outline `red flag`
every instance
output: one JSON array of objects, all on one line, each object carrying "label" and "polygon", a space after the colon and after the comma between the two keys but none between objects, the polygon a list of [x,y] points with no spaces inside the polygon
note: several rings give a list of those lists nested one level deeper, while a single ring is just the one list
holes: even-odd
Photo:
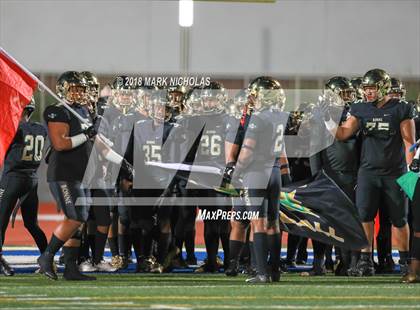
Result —
[{"label": "red flag", "polygon": [[5,155],[16,133],[23,109],[31,100],[31,98],[37,86],[37,82],[18,65],[8,58],[6,54],[0,49],[0,167],[3,163]]}]

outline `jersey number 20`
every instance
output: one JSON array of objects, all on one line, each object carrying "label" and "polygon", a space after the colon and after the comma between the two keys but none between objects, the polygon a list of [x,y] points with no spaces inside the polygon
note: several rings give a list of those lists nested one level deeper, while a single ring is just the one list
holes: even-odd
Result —
[{"label": "jersey number 20", "polygon": [[24,161],[41,161],[44,144],[45,141],[44,136],[40,135],[34,136],[30,135],[26,135],[24,139],[25,143],[25,146],[23,150],[22,159]]}]

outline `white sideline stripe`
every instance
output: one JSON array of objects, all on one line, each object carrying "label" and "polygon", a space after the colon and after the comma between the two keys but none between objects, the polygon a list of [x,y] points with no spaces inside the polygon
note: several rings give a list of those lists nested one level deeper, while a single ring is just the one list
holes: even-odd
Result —
[{"label": "white sideline stripe", "polygon": [[150,306],[150,309],[165,309],[182,310],[191,310],[194,308],[188,307],[182,307],[180,306],[166,305],[155,304]]}]

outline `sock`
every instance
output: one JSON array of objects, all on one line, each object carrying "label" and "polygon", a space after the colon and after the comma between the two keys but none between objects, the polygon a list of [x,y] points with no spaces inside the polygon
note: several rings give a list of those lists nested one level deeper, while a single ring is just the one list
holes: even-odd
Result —
[{"label": "sock", "polygon": [[270,264],[273,270],[277,271],[280,265],[280,258],[281,246],[280,235],[281,234],[277,233],[272,235],[267,235],[269,252],[270,252]]},{"label": "sock", "polygon": [[186,231],[184,234],[184,239],[185,247],[187,255],[187,258],[191,257],[195,257],[195,230],[190,230],[192,231]]},{"label": "sock", "polygon": [[164,261],[168,254],[169,247],[171,240],[171,233],[161,233],[159,238],[158,247],[158,260],[159,264],[163,265]]},{"label": "sock", "polygon": [[108,238],[108,242],[112,256],[116,256],[119,255],[118,244],[118,238],[116,237],[110,237],[112,238]]},{"label": "sock", "polygon": [[250,264],[252,269],[256,270],[256,257],[254,243],[255,242],[251,241],[249,242],[250,256],[251,256],[250,260]]},{"label": "sock", "polygon": [[94,234],[88,234],[87,237],[88,245],[91,250],[92,256],[93,257],[95,257],[95,245],[96,235]]},{"label": "sock", "polygon": [[81,242],[79,250],[79,261],[82,261],[88,258],[89,256],[89,251],[90,243],[89,245],[88,235],[86,234],[86,230],[82,230]]},{"label": "sock", "polygon": [[412,244],[411,257],[415,259],[416,260],[420,260],[420,238],[415,236],[413,236],[412,240]]},{"label": "sock", "polygon": [[408,251],[399,251],[400,260],[399,261],[400,264],[407,264],[408,262]]},{"label": "sock", "polygon": [[267,273],[267,267],[268,249],[268,245],[267,234],[265,233],[254,233],[254,247],[256,256],[257,272],[258,275],[266,275]]},{"label": "sock", "polygon": [[236,264],[239,260],[242,250],[244,246],[244,242],[236,240],[230,240],[229,243],[230,255],[230,259],[228,260],[232,261],[234,260]]},{"label": "sock", "polygon": [[230,249],[229,234],[224,232],[220,234],[220,238],[222,246],[223,252],[224,267],[225,269],[228,268],[229,265]]},{"label": "sock", "polygon": [[314,257],[313,266],[314,270],[322,270],[325,264],[325,256],[326,244],[323,243],[315,240],[312,240],[314,253]]},{"label": "sock", "polygon": [[152,255],[152,248],[153,240],[152,231],[150,230],[143,230],[142,233],[142,241],[141,239],[142,253],[147,257]]},{"label": "sock", "polygon": [[128,257],[128,245],[129,241],[128,239],[128,235],[124,234],[118,234],[118,240],[119,250],[119,254],[124,257]]},{"label": "sock", "polygon": [[95,241],[94,262],[96,264],[100,263],[102,261],[105,248],[105,246],[107,238],[107,233],[103,233],[99,231],[96,231],[95,237]]},{"label": "sock", "polygon": [[131,229],[130,230],[130,239],[131,239],[137,261],[139,261],[139,258],[145,254],[142,251],[141,240],[142,242],[142,229],[140,228],[133,228]]},{"label": "sock", "polygon": [[59,239],[53,234],[49,243],[47,247],[44,252],[45,256],[46,255],[54,256],[58,251],[64,244],[65,242]]},{"label": "sock", "polygon": [[219,236],[217,232],[216,223],[213,221],[207,221],[203,224],[205,225],[204,230],[204,237],[207,255],[207,266],[210,271],[211,271],[216,268],[216,259],[218,250],[219,240]]},{"label": "sock", "polygon": [[296,257],[297,251],[299,245],[300,237],[295,235],[289,234],[288,233],[287,248],[287,254],[286,259],[287,263],[295,262],[296,261]]}]

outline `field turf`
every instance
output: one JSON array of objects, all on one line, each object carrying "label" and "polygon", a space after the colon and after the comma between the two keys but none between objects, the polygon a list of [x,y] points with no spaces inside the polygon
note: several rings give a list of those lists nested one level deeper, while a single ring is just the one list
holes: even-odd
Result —
[{"label": "field turf", "polygon": [[203,309],[413,309],[420,308],[420,284],[406,285],[398,283],[399,276],[379,276],[367,278],[340,278],[331,276],[307,278],[294,274],[283,275],[280,283],[264,285],[248,285],[244,283],[245,276],[230,278],[220,274],[211,275],[177,274],[150,275],[142,274],[100,274],[97,281],[85,282],[52,281],[35,274],[19,274],[14,277],[0,277],[0,308],[18,309],[23,308],[64,309],[108,309],[112,308],[123,309]]}]

